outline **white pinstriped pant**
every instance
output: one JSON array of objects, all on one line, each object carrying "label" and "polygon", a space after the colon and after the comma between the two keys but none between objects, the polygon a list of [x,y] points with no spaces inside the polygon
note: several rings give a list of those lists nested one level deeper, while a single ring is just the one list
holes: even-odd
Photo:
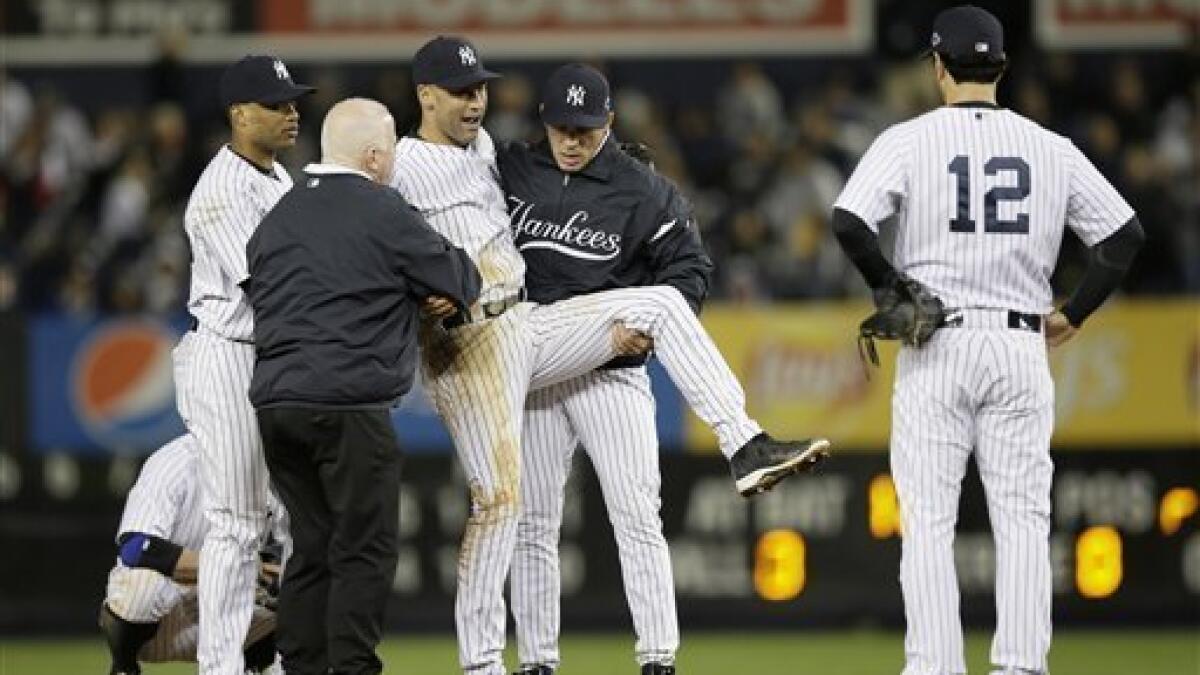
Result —
[{"label": "white pinstriped pant", "polygon": [[905,675],[942,675],[966,673],[953,552],[953,543],[961,484],[973,449],[984,487],[997,551],[996,601],[998,621],[990,658],[1000,672],[1045,673],[1051,636],[1051,572],[1048,548],[1052,462],[1048,448],[1053,426],[1054,385],[1049,372],[1046,346],[1041,333],[1006,328],[1007,312],[980,310],[965,312],[965,326],[939,330],[923,349],[902,348],[899,354],[892,406],[891,465],[901,509],[903,534],[900,575],[907,623]]},{"label": "white pinstriped pant", "polygon": [[266,529],[268,476],[256,417],[247,395],[255,358],[253,346],[209,334],[200,329],[186,333],[174,352],[179,412],[199,444],[199,467],[205,516],[210,526],[200,551],[199,596],[199,643],[197,655],[200,675],[243,675],[244,669],[242,642],[250,624],[258,566],[258,554]]},{"label": "white pinstriped pant", "polygon": [[506,617],[503,590],[515,547],[521,474],[520,447],[523,410],[527,393],[589,372],[615,356],[610,329],[618,320],[653,337],[657,356],[694,410],[715,432],[727,457],[762,429],[744,412],[744,391],[682,296],[673,288],[661,286],[623,289],[577,297],[549,305],[519,304],[494,320],[459,327],[445,333],[427,328],[422,333],[424,379],[432,399],[453,439],[468,482],[472,505],[461,547],[457,579],[456,620],[463,671],[483,675],[502,675]]},{"label": "white pinstriped pant", "polygon": [[[155,636],[139,650],[138,661],[152,663],[196,660],[198,633],[198,601],[196,588],[181,585],[155,571],[146,569],[131,569],[119,563],[111,569],[108,580],[105,603],[114,614],[127,621],[137,623],[159,623]],[[275,613],[262,607],[254,607],[248,631],[239,645],[239,649],[254,643],[275,630]]]},{"label": "white pinstriped pant", "polygon": [[563,512],[563,492],[576,446],[581,443],[589,455],[601,485],[618,548],[625,590],[636,635],[635,655],[638,663],[671,663],[680,644],[669,550],[662,532],[658,443],[655,422],[655,402],[645,366],[595,371],[529,394],[526,405],[522,442],[521,512],[510,586],[521,664],[559,666],[560,615],[559,534]]}]

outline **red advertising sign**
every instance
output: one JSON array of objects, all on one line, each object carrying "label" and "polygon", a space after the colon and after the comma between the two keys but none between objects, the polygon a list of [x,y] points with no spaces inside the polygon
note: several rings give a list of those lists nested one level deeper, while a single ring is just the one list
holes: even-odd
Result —
[{"label": "red advertising sign", "polygon": [[1193,0],[1038,0],[1033,3],[1038,37],[1042,44],[1048,47],[1063,47],[1079,49],[1122,48],[1171,48],[1184,46],[1195,36],[1200,18],[1200,4]]},{"label": "red advertising sign", "polygon": [[600,53],[609,56],[772,54],[855,51],[868,49],[872,32],[872,8],[869,0],[411,0],[404,2],[381,0],[263,0],[260,5],[259,30],[289,42],[303,37],[328,45],[342,45],[346,51],[383,58],[408,56],[434,33],[455,33],[469,36],[491,56],[542,57]]}]

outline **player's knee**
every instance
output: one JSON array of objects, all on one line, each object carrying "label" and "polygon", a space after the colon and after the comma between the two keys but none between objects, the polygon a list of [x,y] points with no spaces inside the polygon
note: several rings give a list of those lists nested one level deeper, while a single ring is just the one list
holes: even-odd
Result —
[{"label": "player's knee", "polygon": [[156,604],[161,586],[171,581],[156,570],[118,567],[109,585],[105,605],[117,616],[128,621],[138,623],[150,623],[160,621],[165,610]]},{"label": "player's knee", "polygon": [[481,524],[485,524],[518,518],[520,512],[519,491],[513,486],[503,486],[492,488],[484,487],[476,482],[470,486],[471,502],[471,519]]}]

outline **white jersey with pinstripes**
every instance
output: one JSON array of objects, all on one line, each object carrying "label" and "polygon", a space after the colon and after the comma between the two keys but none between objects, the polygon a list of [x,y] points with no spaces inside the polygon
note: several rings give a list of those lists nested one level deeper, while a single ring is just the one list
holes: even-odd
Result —
[{"label": "white jersey with pinstripes", "polygon": [[410,204],[417,208],[433,228],[467,253],[475,263],[482,277],[481,303],[498,301],[516,294],[524,285],[525,262],[513,243],[503,194],[499,186],[494,144],[486,131],[481,129],[475,140],[465,147],[432,143],[410,136],[402,137],[397,144],[391,185],[401,193]]},{"label": "white jersey with pinstripes", "polygon": [[188,308],[199,324],[183,338],[174,353],[178,408],[188,428],[199,444],[199,474],[205,495],[204,512],[210,527],[200,551],[201,567],[218,572],[199,575],[200,625],[197,658],[201,675],[240,675],[244,670],[240,644],[251,622],[257,573],[256,552],[266,531],[268,479],[255,412],[247,396],[254,364],[253,313],[239,285],[248,277],[245,246],[266,214],[292,186],[292,179],[276,161],[265,171],[237,154],[227,144],[213,157],[194,188],[185,213],[184,225],[192,248],[192,277]]},{"label": "white jersey with pinstripes", "polygon": [[904,675],[962,674],[966,672],[953,544],[961,485],[969,458],[974,455],[985,490],[995,540],[997,624],[991,654],[996,673],[1045,674],[1051,637],[1050,498],[1053,468],[1049,447],[1053,427],[1054,391],[1040,317],[1052,311],[1050,279],[1067,225],[1090,247],[1112,234],[1134,215],[1128,204],[1069,141],[1014,113],[983,103],[944,107],[886,130],[865,154],[834,205],[857,215],[875,230],[881,221],[896,219],[895,267],[931,288],[952,309],[951,320],[923,348],[902,347],[898,356],[892,403],[890,461],[901,511],[903,535],[900,574],[906,620]]},{"label": "white jersey with pinstripes", "polygon": [[[186,434],[170,441],[147,459],[127,496],[116,538],[135,532],[153,535],[195,552],[202,546],[208,527],[202,508],[202,490],[198,474],[198,446],[193,436]],[[139,660],[148,662],[195,661],[198,635],[196,588],[182,585],[153,570],[127,567],[118,560],[109,574],[105,601],[111,611],[127,621],[160,624],[155,636],[139,652]],[[275,625],[274,612],[255,607],[245,641],[248,645],[270,633]],[[282,506],[273,495],[268,495],[271,528],[279,539],[287,541],[286,518]]]},{"label": "white jersey with pinstripes", "polygon": [[1134,215],[1128,204],[1070,141],[1009,110],[982,106],[946,106],[892,127],[879,136],[861,160],[834,206],[858,215],[872,228],[894,215],[898,220],[894,259],[897,268],[931,288],[949,307],[1009,309],[1043,315],[1053,307],[1049,279],[1057,260],[1065,223],[1090,247],[1110,235]]},{"label": "white jersey with pinstripes", "polygon": [[184,226],[192,250],[191,281],[187,310],[207,329],[229,339],[249,340],[253,339],[253,313],[239,284],[248,277],[245,246],[263,217],[292,186],[292,180],[284,168],[276,162],[270,172],[264,172],[237,154],[226,144],[204,170],[189,199],[184,216]]}]

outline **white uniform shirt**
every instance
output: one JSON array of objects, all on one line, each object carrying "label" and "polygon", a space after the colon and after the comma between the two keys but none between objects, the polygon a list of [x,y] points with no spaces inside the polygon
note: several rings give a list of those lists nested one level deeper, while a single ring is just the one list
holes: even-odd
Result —
[{"label": "white uniform shirt", "polygon": [[481,129],[475,140],[466,147],[430,143],[408,135],[398,141],[391,185],[412,205],[416,208],[434,229],[468,254],[476,265],[482,278],[481,303],[499,301],[517,293],[524,285],[525,264],[513,241],[505,200],[500,188],[494,145],[488,133]]},{"label": "white uniform shirt", "polygon": [[[199,478],[198,456],[199,448],[194,436],[186,434],[169,442],[150,456],[143,465],[136,481],[128,494],[116,539],[126,533],[138,532],[162,538],[188,549],[200,551],[209,525],[203,514],[201,484]],[[279,540],[287,537],[285,511],[273,492],[269,492],[267,500],[269,528]]]},{"label": "white uniform shirt", "polygon": [[991,308],[1043,314],[1053,310],[1050,280],[1066,224],[1090,247],[1111,235],[1133,216],[1133,209],[1070,141],[1015,113],[983,104],[943,107],[885,130],[864,154],[834,206],[855,214],[877,232],[879,223],[894,217],[897,229],[893,265],[927,286],[951,308]]},{"label": "white uniform shirt", "polygon": [[185,211],[184,226],[192,250],[191,283],[188,304],[189,311],[205,329],[230,339],[253,340],[253,313],[239,284],[247,278],[246,244],[265,215],[292,186],[292,180],[284,168],[276,162],[269,175],[235,153],[227,144],[214,157],[205,169],[192,192]]}]

